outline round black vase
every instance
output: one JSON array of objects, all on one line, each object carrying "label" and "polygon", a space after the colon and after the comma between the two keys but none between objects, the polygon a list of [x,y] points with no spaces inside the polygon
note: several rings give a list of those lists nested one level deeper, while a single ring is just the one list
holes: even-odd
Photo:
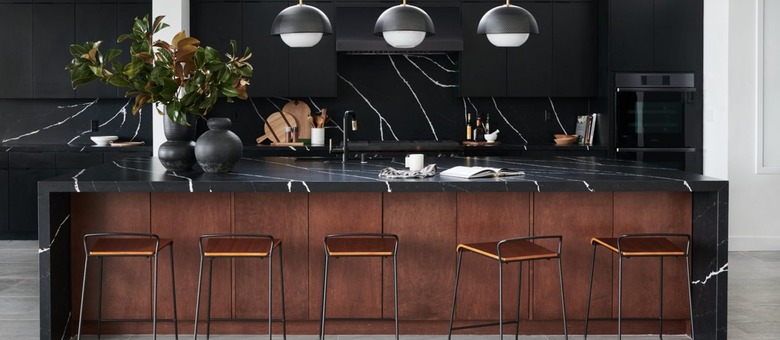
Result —
[{"label": "round black vase", "polygon": [[188,126],[175,123],[166,115],[164,118],[163,128],[167,141],[160,145],[158,152],[158,157],[163,166],[170,171],[191,171],[196,162],[195,155],[195,144],[193,141],[195,134],[195,116],[191,115],[187,115]]},{"label": "round black vase", "polygon": [[199,137],[195,146],[195,156],[199,165],[207,173],[222,173],[229,172],[242,155],[243,149],[243,145],[240,139],[236,134],[229,130],[231,126],[231,120],[227,118],[213,118],[208,120],[209,131],[207,131]]}]

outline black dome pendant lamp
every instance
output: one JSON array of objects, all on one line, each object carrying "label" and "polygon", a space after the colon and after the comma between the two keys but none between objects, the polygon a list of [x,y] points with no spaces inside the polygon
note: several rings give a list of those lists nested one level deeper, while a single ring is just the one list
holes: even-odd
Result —
[{"label": "black dome pendant lamp", "polygon": [[321,39],[323,35],[332,34],[332,26],[327,16],[318,8],[303,4],[303,0],[299,0],[299,4],[288,7],[280,12],[273,21],[271,30],[271,34],[275,36],[280,36],[284,43],[291,47],[311,47],[317,44]]},{"label": "black dome pendant lamp", "polygon": [[402,4],[391,7],[384,11],[378,18],[375,25],[374,35],[383,36],[386,42],[393,47],[405,49],[417,47],[426,37],[435,35],[434,25],[429,15],[423,10],[418,7],[406,4],[406,0],[403,0]]},{"label": "black dome pendant lamp", "polygon": [[539,34],[537,23],[533,15],[522,7],[511,5],[509,0],[506,0],[506,4],[494,8],[485,13],[478,25],[477,34],[486,34],[489,41],[494,45],[498,47],[518,47],[525,43],[531,33],[535,34]]}]

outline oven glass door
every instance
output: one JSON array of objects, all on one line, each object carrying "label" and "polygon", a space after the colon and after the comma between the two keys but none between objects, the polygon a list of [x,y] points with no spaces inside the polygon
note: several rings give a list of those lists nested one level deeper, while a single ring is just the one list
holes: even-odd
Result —
[{"label": "oven glass door", "polygon": [[617,158],[619,159],[639,161],[659,167],[675,169],[685,171],[690,170],[688,164],[687,158],[690,157],[688,153],[684,152],[640,152],[617,152]]},{"label": "oven glass door", "polygon": [[616,143],[617,147],[651,148],[656,147],[685,147],[685,118],[687,107],[691,101],[690,97],[692,93],[683,90],[673,91],[634,90],[636,91],[621,91],[616,93]]}]

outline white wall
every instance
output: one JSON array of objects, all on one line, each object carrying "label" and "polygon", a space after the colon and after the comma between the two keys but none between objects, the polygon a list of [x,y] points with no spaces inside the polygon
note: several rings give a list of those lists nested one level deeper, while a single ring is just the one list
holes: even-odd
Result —
[{"label": "white wall", "polygon": [[728,110],[729,100],[728,95],[729,85],[728,80],[729,42],[727,38],[729,33],[729,0],[704,0],[704,60],[703,83],[701,93],[704,97],[704,106],[703,125],[704,129],[703,168],[705,175],[723,179],[728,178]]},{"label": "white wall", "polygon": [[[164,22],[170,26],[157,33],[154,38],[170,42],[177,33],[183,30],[190,36],[189,25],[190,27],[189,0],[153,0],[152,5],[152,19],[161,15],[165,15]],[[153,142],[153,156],[157,157],[158,147],[166,140],[163,131],[163,116],[158,114],[156,107],[153,107],[154,114],[152,122]]]},{"label": "white wall", "polygon": [[756,174],[756,119],[757,113],[756,88],[756,39],[757,35],[756,20],[756,8],[757,0],[730,0],[729,6],[728,103],[728,176],[730,188],[729,209],[729,250],[780,250],[780,232],[778,214],[780,210],[780,174]]}]

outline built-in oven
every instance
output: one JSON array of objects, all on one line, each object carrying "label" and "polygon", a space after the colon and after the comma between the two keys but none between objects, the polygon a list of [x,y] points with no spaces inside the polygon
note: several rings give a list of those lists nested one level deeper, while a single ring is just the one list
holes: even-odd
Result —
[{"label": "built-in oven", "polygon": [[701,124],[696,113],[698,105],[693,73],[676,73],[672,74],[650,73],[616,73],[615,78],[614,104],[615,108],[615,134],[616,156],[621,159],[631,159],[692,172],[701,172],[701,131]]}]

